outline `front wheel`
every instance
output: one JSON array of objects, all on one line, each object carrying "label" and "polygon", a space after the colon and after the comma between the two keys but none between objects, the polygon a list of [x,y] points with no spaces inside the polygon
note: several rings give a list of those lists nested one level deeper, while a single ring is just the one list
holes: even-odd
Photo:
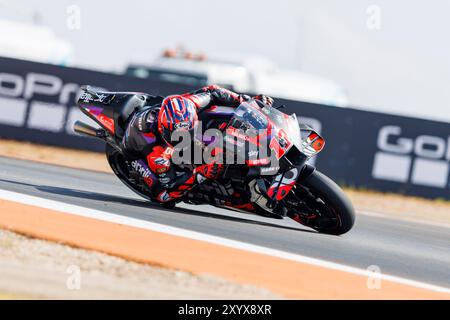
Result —
[{"label": "front wheel", "polygon": [[355,215],[353,205],[349,199],[338,185],[328,177],[316,170],[303,180],[298,182],[293,190],[296,198],[300,200],[297,208],[297,212],[291,211],[290,217],[297,221],[322,233],[336,235],[340,235],[346,233],[353,227],[355,220]]}]

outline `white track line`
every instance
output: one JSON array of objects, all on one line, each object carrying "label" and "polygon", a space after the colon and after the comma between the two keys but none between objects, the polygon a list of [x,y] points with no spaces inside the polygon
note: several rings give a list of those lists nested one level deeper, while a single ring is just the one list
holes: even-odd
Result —
[{"label": "white track line", "polygon": [[151,222],[119,215],[104,211],[96,210],[76,205],[73,205],[62,202],[0,189],[0,199],[6,200],[28,205],[36,206],[69,214],[91,218],[130,226],[177,236],[211,243],[228,247],[271,256],[298,262],[345,272],[354,274],[393,282],[423,289],[450,294],[450,289],[409,279],[383,274],[376,274],[368,270],[362,269],[328,261],[260,246],[216,236]]}]

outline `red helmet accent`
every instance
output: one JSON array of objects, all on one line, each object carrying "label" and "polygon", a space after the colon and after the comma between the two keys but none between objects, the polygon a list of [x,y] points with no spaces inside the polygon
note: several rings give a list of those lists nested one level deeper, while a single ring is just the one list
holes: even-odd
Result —
[{"label": "red helmet accent", "polygon": [[173,132],[177,130],[189,131],[194,129],[197,124],[198,118],[196,108],[193,102],[179,95],[167,97],[163,102],[158,116],[158,130],[165,141],[170,145],[172,145],[171,137]]}]

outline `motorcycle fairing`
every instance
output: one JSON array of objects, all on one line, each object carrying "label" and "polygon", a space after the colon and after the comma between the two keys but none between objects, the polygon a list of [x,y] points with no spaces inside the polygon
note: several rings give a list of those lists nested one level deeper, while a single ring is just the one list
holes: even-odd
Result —
[{"label": "motorcycle fairing", "polygon": [[279,201],[283,199],[290,192],[292,188],[295,184],[299,175],[299,171],[297,168],[293,168],[288,171],[280,174],[276,176],[268,190],[267,195],[273,200]]},{"label": "motorcycle fairing", "polygon": [[77,103],[81,111],[91,118],[111,133],[118,139],[123,138],[125,125],[130,116],[136,111],[140,110],[146,106],[150,106],[161,103],[163,98],[158,96],[154,96],[142,93],[134,92],[110,92],[100,91],[88,86],[83,86],[79,95]]},{"label": "motorcycle fairing", "polygon": [[235,137],[243,142],[248,142],[253,144],[257,146],[261,145],[260,144],[259,138],[261,138],[262,137],[255,136],[251,136],[244,133],[243,130],[231,126],[226,129],[226,135],[229,135]]},{"label": "motorcycle fairing", "polygon": [[310,130],[306,138],[302,140],[302,152],[309,157],[311,157],[317,154],[323,149],[325,145],[325,141],[323,137],[318,134],[315,130],[311,129]]},{"label": "motorcycle fairing", "polygon": [[131,162],[131,164],[132,168],[138,172],[139,172],[140,176],[142,176],[148,187],[150,188],[154,185],[153,184],[157,182],[157,178],[156,177],[147,165],[143,160],[139,159],[140,160],[135,160]]},{"label": "motorcycle fairing", "polygon": [[277,160],[281,159],[292,146],[293,144],[291,140],[288,137],[286,133],[283,129],[279,129],[274,137],[273,135],[270,143],[269,146],[275,153]]},{"label": "motorcycle fairing", "polygon": [[99,124],[113,134],[115,133],[115,123],[113,118],[108,116],[107,115],[103,113],[104,109],[100,107],[92,106],[84,106],[82,107],[90,116],[90,117],[97,121]]},{"label": "motorcycle fairing", "polygon": [[246,165],[249,167],[262,166],[270,164],[270,158],[269,158],[265,157],[267,158],[253,159],[247,159],[246,161]]}]

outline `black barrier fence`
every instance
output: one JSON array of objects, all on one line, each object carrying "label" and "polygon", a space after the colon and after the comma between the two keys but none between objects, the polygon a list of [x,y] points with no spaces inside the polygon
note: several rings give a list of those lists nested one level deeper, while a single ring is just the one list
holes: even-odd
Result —
[{"label": "black barrier fence", "polygon": [[[310,125],[322,133],[326,140],[325,148],[316,160],[317,167],[337,182],[345,185],[421,196],[425,197],[450,199],[449,184],[450,142],[450,124],[446,123],[357,110],[349,108],[340,108],[282,99],[276,99],[276,104],[286,104],[285,112],[297,114],[300,120]],[[0,137],[52,145],[96,151],[102,151],[104,147],[102,142],[76,135],[72,131],[73,121],[82,119],[90,122],[75,106],[74,99],[80,85],[88,84],[114,91],[136,91],[162,95],[191,91],[198,88],[169,82],[141,79],[74,68],[69,68],[5,58],[0,58]]]},{"label": "black barrier fence", "polygon": [[113,91],[125,91],[148,92],[157,95],[165,95],[192,90],[193,88],[175,83],[147,80],[74,68],[70,68],[5,58],[0,58],[0,137],[24,140],[38,143],[97,151],[104,151],[104,144],[100,141],[79,136],[73,133],[72,126],[75,120],[83,120],[90,122],[75,105],[75,97],[81,85],[87,84]]}]

